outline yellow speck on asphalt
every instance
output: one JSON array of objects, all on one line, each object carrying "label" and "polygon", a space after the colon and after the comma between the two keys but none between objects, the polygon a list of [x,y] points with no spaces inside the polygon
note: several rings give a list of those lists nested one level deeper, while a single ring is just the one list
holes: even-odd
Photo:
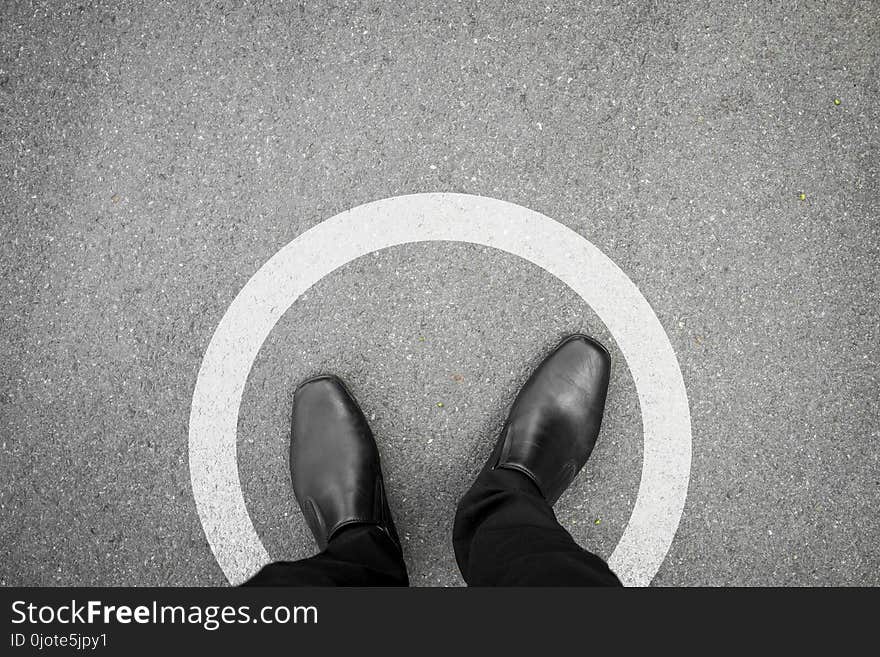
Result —
[{"label": "yellow speck on asphalt", "polygon": [[597,525],[601,524],[601,519],[596,519],[594,522],[595,525]]},{"label": "yellow speck on asphalt", "polygon": [[443,402],[439,402],[436,404],[438,408],[443,408],[444,406]]},{"label": "yellow speck on asphalt", "polygon": [[800,199],[798,200],[804,201],[806,198],[806,194],[804,193],[800,193],[798,197]]},{"label": "yellow speck on asphalt", "polygon": [[835,105],[839,105],[841,104],[841,100],[839,98],[835,98],[833,102],[834,102]]}]

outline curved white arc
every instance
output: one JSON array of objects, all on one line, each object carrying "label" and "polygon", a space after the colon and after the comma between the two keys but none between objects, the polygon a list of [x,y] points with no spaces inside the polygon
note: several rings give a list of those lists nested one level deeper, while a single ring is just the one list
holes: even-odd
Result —
[{"label": "curved white arc", "polygon": [[526,259],[559,278],[581,296],[607,326],[627,362],[637,389],[643,417],[645,445],[641,481],[632,516],[609,563],[627,585],[648,585],[661,564],[678,527],[687,492],[691,460],[690,418],[685,388],[674,351],[656,315],[633,282],[593,244],[570,229],[538,213],[504,201],[460,194],[415,194],[376,201],[339,214],[301,234],[267,261],[244,286],[225,313],[206,351],[195,388],[190,423],[190,471],[197,509],[210,545],[224,573],[233,584],[242,581],[270,560],[248,515],[237,470],[236,437],[239,405],[251,366],[274,325],[302,293],[332,271],[361,256],[388,247],[422,241],[458,241],[490,246]]}]

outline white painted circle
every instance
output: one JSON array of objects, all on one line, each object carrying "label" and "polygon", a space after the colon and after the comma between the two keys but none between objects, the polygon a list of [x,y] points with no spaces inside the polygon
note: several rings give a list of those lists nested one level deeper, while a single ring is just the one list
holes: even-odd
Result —
[{"label": "white painted circle", "polygon": [[537,212],[497,199],[462,194],[432,193],[400,196],[372,202],[339,214],[310,229],[282,248],[253,275],[228,307],[207,348],[195,385],[189,425],[189,457],[191,481],[197,510],[210,547],[230,583],[239,584],[271,560],[250,520],[239,479],[236,441],[239,409],[246,382],[254,361],[272,328],[300,295],[325,276],[354,259],[387,247],[423,241],[453,241],[485,245],[516,255],[550,272],[581,296],[607,326],[627,362],[636,387],[642,414],[644,439],[642,477],[632,515],[608,563],[626,586],[648,586],[663,561],[680,522],[689,483],[691,456],[691,428],[687,395],[675,353],[656,315],[635,284],[593,244],[569,228]]}]

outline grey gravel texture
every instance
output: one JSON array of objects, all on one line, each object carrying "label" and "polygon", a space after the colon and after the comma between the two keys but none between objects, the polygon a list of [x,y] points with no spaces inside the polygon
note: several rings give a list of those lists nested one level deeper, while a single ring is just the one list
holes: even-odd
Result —
[{"label": "grey gravel texture", "polygon": [[[242,3],[214,2],[4,2],[0,15],[0,266],[0,583],[7,585],[218,585],[226,582],[203,536],[188,480],[187,429],[192,391],[204,349],[231,299],[262,263],[297,235],[339,211],[385,196],[450,190],[501,198],[542,212],[589,238],[627,273],[654,307],[677,353],[690,399],[694,443],[691,487],[679,531],[655,585],[880,585],[880,536],[878,219],[880,116],[880,10],[876,2]],[[544,271],[508,255],[470,245],[420,245],[394,248],[357,260],[321,281],[289,310],[265,343],[245,389],[239,425],[239,467],[248,508],[268,550],[277,557],[308,556],[315,548],[292,498],[286,457],[290,402],[296,381],[326,370],[340,374],[357,394],[376,432],[414,585],[460,585],[449,537],[455,503],[486,456],[517,388],[560,335],[580,329],[607,342],[616,356],[607,417],[598,449],[556,511],[579,542],[608,557],[632,510],[641,468],[641,421],[632,378],[608,331],[577,296]]]}]

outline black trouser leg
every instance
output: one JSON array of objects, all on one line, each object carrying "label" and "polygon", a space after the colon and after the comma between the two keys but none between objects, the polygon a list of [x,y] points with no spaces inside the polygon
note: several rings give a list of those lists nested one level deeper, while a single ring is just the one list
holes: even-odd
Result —
[{"label": "black trouser leg", "polygon": [[342,529],[329,543],[324,551],[310,558],[291,562],[277,562],[267,565],[242,586],[408,586],[408,577],[401,551],[385,532],[374,525],[354,525]]},{"label": "black trouser leg", "polygon": [[604,560],[578,546],[568,532],[559,524],[551,507],[544,499],[536,485],[523,473],[505,469],[484,471],[459,503],[453,531],[453,543],[459,567],[466,582],[474,586],[619,586],[620,582]]}]

